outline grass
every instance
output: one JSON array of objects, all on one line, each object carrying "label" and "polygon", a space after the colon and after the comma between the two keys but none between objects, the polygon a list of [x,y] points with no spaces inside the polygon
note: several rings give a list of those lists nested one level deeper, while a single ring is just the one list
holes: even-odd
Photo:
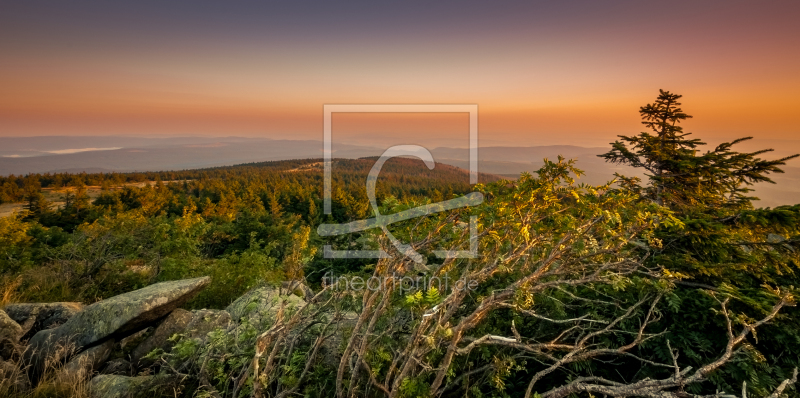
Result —
[{"label": "grass", "polygon": [[9,304],[19,302],[20,296],[17,290],[22,283],[22,277],[21,275],[14,278],[7,277],[9,278],[0,279],[0,308],[4,307]]},{"label": "grass", "polygon": [[6,370],[0,379],[0,397],[31,398],[87,398],[91,396],[89,389],[89,380],[81,372],[75,373],[63,372],[60,361],[55,359],[63,357],[67,350],[72,350],[72,347],[64,347],[53,355],[50,359],[45,361],[45,369],[36,386],[31,388],[28,382],[27,367],[23,367],[19,363],[5,362],[2,367]]}]

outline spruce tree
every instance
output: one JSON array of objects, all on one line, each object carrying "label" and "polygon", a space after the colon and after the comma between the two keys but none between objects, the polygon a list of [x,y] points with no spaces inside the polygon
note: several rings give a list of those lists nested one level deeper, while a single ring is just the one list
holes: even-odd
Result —
[{"label": "spruce tree", "polygon": [[[680,95],[661,90],[655,102],[639,108],[643,123],[650,131],[634,136],[620,136],[608,153],[598,155],[610,162],[627,165],[644,171],[647,181],[617,174],[621,188],[639,193],[640,197],[671,209],[683,224],[683,228],[661,228],[648,240],[659,244],[643,245],[648,252],[647,264],[655,269],[660,267],[681,276],[670,305],[678,310],[664,312],[664,327],[669,329],[668,338],[673,347],[699,366],[701,353],[724,344],[725,326],[718,318],[705,312],[716,304],[709,294],[733,299],[731,306],[741,314],[757,314],[767,310],[774,291],[794,291],[800,282],[800,205],[762,209],[753,207],[752,185],[759,182],[774,183],[768,175],[783,172],[780,167],[798,154],[770,161],[758,157],[772,149],[750,152],[738,152],[732,149],[735,145],[753,137],[745,137],[721,144],[712,150],[701,153],[703,142],[683,130],[679,123],[691,117],[680,108]],[[790,309],[777,322],[763,329],[757,339],[748,340],[751,350],[742,354],[738,365],[712,375],[713,388],[706,387],[705,391],[738,389],[746,379],[751,396],[762,396],[800,364],[800,315],[796,309]],[[664,357],[664,352],[653,351],[653,358]],[[775,366],[767,366],[763,358],[767,358]],[[641,370],[656,375],[658,370]]]},{"label": "spruce tree", "polygon": [[645,197],[674,210],[684,210],[699,207],[743,209],[752,207],[751,202],[755,198],[748,195],[753,184],[760,182],[774,183],[767,175],[784,172],[779,168],[788,160],[799,156],[794,155],[774,160],[764,160],[757,156],[773,150],[769,149],[746,153],[733,151],[732,146],[753,138],[746,137],[723,143],[712,150],[699,154],[699,148],[707,144],[698,139],[689,139],[690,133],[684,132],[681,122],[692,117],[680,108],[680,95],[661,90],[655,102],[641,107],[642,124],[650,130],[635,136],[619,135],[620,139],[612,144],[612,150],[599,156],[610,162],[643,169],[650,182],[644,186],[638,178],[628,178],[617,174],[623,185],[639,192]]},{"label": "spruce tree", "polygon": [[30,216],[38,218],[49,211],[50,204],[41,192],[41,185],[38,176],[31,175],[25,178],[23,187],[24,197],[24,210],[29,212]]}]

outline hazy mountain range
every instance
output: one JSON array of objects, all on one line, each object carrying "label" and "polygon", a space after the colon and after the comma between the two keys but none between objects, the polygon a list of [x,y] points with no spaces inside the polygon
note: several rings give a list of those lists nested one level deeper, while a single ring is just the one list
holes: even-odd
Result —
[{"label": "hazy mountain range", "polygon": [[[230,137],[141,137],[101,136],[99,137],[55,136],[51,137],[0,137],[0,175],[57,172],[124,172],[192,169],[273,160],[321,158],[323,145],[319,140],[274,140],[262,138]],[[479,152],[479,171],[514,178],[524,171],[532,172],[541,166],[543,158],[556,159],[558,155],[579,160],[577,165],[587,173],[580,181],[592,184],[600,184],[613,178],[614,171],[629,175],[642,175],[631,169],[607,163],[595,155],[608,151],[608,147],[585,147],[569,145],[526,147],[480,147]],[[790,163],[785,174],[773,176],[777,184],[759,184],[756,193],[761,199],[759,206],[770,206],[800,203],[800,168]],[[464,168],[469,167],[469,150],[464,148],[437,147],[429,149],[437,162]],[[385,148],[344,144],[333,144],[333,158],[355,158],[381,155]]]}]

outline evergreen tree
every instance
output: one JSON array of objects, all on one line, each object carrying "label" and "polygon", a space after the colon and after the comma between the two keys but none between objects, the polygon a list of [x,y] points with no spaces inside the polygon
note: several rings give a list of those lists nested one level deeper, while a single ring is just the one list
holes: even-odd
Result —
[{"label": "evergreen tree", "polygon": [[[670,208],[683,222],[684,228],[658,228],[653,236],[642,239],[653,243],[643,246],[648,252],[648,267],[661,267],[680,276],[671,305],[675,311],[665,311],[664,325],[674,325],[667,336],[675,349],[686,354],[694,367],[701,364],[702,352],[724,344],[725,326],[713,317],[697,315],[714,305],[707,292],[731,296],[738,311],[766,312],[770,304],[765,299],[773,290],[791,291],[800,284],[800,206],[782,206],[775,209],[753,209],[752,185],[758,182],[772,182],[768,174],[784,172],[779,168],[798,154],[775,160],[765,160],[758,157],[772,149],[743,153],[732,150],[733,145],[752,138],[747,137],[724,143],[702,154],[698,153],[704,143],[697,139],[689,139],[679,123],[691,117],[680,108],[679,95],[662,90],[654,103],[641,107],[642,123],[651,130],[635,136],[621,136],[602,157],[608,161],[644,170],[647,181],[618,175],[623,190],[638,192],[642,198]],[[715,387],[705,391],[738,389],[745,380],[752,396],[764,395],[796,367],[800,366],[800,314],[791,309],[772,326],[767,327],[756,339],[748,339],[752,349],[743,355],[737,367],[715,374],[711,380]],[[652,358],[660,358],[665,354],[654,350]],[[774,364],[768,367],[762,358],[767,358]]]},{"label": "evergreen tree", "polygon": [[25,178],[23,187],[24,197],[24,201],[25,203],[23,207],[26,211],[30,212],[30,215],[38,218],[49,211],[50,203],[45,198],[41,191],[41,184],[38,177],[32,175]]},{"label": "evergreen tree", "polygon": [[88,194],[88,190],[81,180],[77,180],[71,184],[73,185],[67,191],[65,195],[65,209],[70,213],[74,213],[75,217],[80,217],[81,214],[90,207],[91,201]]},{"label": "evergreen tree", "polygon": [[783,173],[780,167],[788,160],[799,156],[795,155],[775,160],[763,160],[757,156],[773,150],[768,149],[747,153],[736,152],[731,149],[734,145],[753,138],[746,137],[721,144],[713,150],[698,155],[699,147],[706,144],[698,139],[689,139],[690,133],[685,133],[679,123],[692,117],[681,110],[679,100],[682,96],[661,90],[656,101],[639,108],[643,123],[650,131],[641,133],[637,136],[623,136],[612,144],[612,150],[600,156],[613,163],[628,165],[644,170],[650,183],[643,186],[638,178],[628,178],[617,175],[626,187],[640,192],[643,196],[675,210],[706,206],[740,209],[751,207],[750,186],[758,182],[775,183],[767,176],[771,173]]}]

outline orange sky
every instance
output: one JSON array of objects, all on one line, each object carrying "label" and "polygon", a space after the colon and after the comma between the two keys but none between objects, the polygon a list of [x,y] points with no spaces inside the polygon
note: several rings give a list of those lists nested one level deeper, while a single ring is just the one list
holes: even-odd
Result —
[{"label": "orange sky", "polygon": [[[86,2],[72,9],[55,3],[53,9],[14,4],[0,16],[0,136],[63,135],[226,135],[321,139],[323,103],[478,103],[482,145],[575,144],[589,146],[604,145],[616,135],[640,132],[638,107],[653,100],[661,87],[684,95],[684,110],[696,117],[685,124],[687,130],[711,141],[750,134],[766,140],[800,140],[800,23],[800,3],[785,1],[767,5],[744,2],[674,3],[666,9],[620,1],[604,8],[587,1],[562,6],[542,4],[489,6],[470,2],[448,7],[415,3],[330,9],[322,2],[316,8],[254,9],[200,2],[198,7],[165,6],[150,1],[139,7]],[[431,134],[422,119],[407,131],[410,138]]]}]

